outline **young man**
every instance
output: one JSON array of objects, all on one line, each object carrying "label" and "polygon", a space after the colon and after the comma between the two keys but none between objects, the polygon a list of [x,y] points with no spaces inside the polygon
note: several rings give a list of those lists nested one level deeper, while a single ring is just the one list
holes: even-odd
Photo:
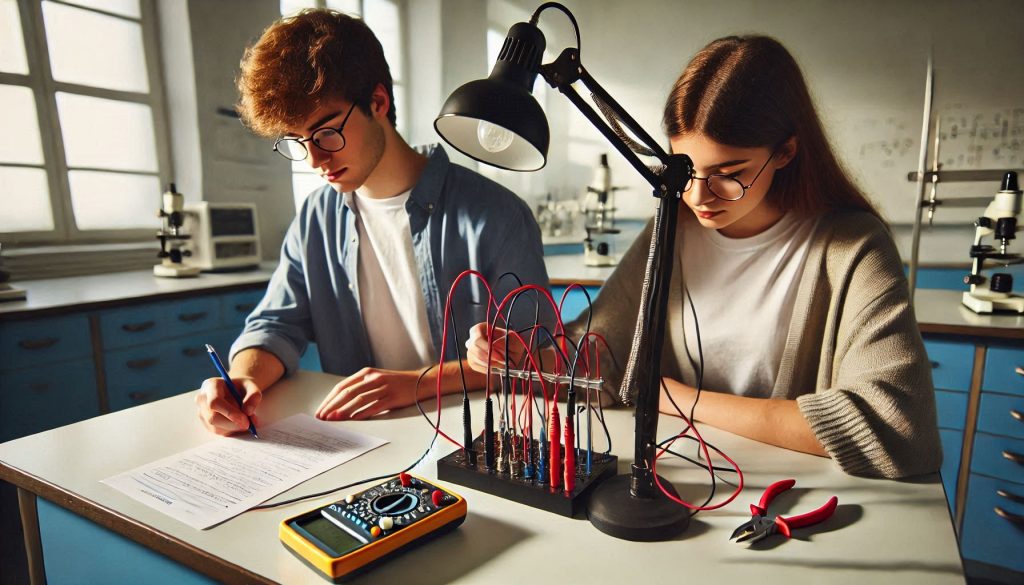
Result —
[{"label": "young man", "polygon": [[[487,278],[499,300],[519,283],[505,273],[512,273],[524,282],[547,287],[540,232],[528,206],[513,193],[471,171],[450,163],[443,149],[435,145],[421,153],[411,148],[396,131],[391,74],[378,40],[362,20],[328,10],[308,10],[273,23],[244,54],[239,81],[241,117],[257,134],[278,138],[273,149],[290,160],[305,161],[329,183],[309,196],[285,236],[279,264],[264,296],[231,349],[230,376],[245,396],[240,410],[220,378],[207,379],[196,397],[201,421],[216,434],[228,434],[246,430],[266,388],[295,369],[309,341],[316,342],[324,371],[349,377],[330,390],[314,414],[324,420],[364,418],[414,403],[417,378],[442,352],[446,361],[440,372],[436,367],[419,384],[418,399],[433,395],[438,375],[445,393],[462,391],[458,353],[470,325],[486,318],[487,291],[472,279],[465,279],[451,299],[459,343],[452,338],[441,348],[445,304],[452,282],[466,269],[478,270]],[[470,389],[483,388],[485,377],[465,368]],[[534,314],[532,302],[518,301],[524,325]]]}]

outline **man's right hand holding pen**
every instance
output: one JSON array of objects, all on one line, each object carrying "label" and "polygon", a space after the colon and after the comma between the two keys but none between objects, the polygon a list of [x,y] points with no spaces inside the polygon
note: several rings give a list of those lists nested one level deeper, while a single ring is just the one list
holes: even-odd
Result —
[{"label": "man's right hand holding pen", "polygon": [[243,396],[242,402],[244,409],[240,408],[228,389],[227,384],[221,377],[209,378],[205,380],[196,396],[196,401],[199,408],[199,418],[209,430],[218,435],[227,435],[248,431],[251,417],[254,425],[259,426],[259,422],[255,412],[262,399],[262,391],[251,377],[237,377],[232,375],[231,380]]},{"label": "man's right hand holding pen", "polygon": [[205,380],[196,395],[196,401],[199,417],[205,427],[215,434],[224,436],[248,431],[250,417],[257,428],[260,423],[255,413],[263,398],[263,389],[270,386],[284,374],[284,367],[275,356],[263,350],[254,348],[243,350],[234,356],[228,373],[236,388],[242,396],[242,407],[240,408],[222,377],[212,377]]}]

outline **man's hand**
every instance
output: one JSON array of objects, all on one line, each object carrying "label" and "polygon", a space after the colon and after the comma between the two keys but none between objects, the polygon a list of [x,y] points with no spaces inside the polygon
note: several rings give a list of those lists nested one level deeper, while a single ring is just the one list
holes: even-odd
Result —
[{"label": "man's hand", "polygon": [[251,377],[233,377],[232,380],[238,390],[243,393],[244,412],[238,406],[237,402],[228,389],[226,382],[220,377],[205,379],[195,398],[198,408],[198,416],[206,428],[217,435],[227,435],[247,431],[249,427],[247,416],[251,416],[254,425],[259,426],[255,411],[262,400],[262,390]]},{"label": "man's hand", "polygon": [[[416,401],[415,391],[419,372],[413,371],[395,371],[367,367],[348,377],[333,388],[323,401],[316,411],[315,416],[320,419],[333,421],[350,419],[360,420],[375,416],[383,412],[411,405]],[[427,380],[435,381],[435,377],[426,377],[423,386],[428,384]]]}]

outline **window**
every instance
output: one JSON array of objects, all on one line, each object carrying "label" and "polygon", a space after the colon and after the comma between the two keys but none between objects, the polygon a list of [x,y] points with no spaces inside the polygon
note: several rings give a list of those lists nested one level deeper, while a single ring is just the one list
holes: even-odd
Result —
[{"label": "window", "polygon": [[155,25],[151,0],[0,0],[0,105],[0,123],[7,134],[0,148],[0,239],[5,243],[55,244],[116,242],[150,240],[160,224],[156,214],[170,166],[155,38]]},{"label": "window", "polygon": [[[397,129],[400,134],[406,134],[407,113],[402,107],[406,102],[405,61],[403,35],[403,0],[281,0],[280,7],[282,15],[290,15],[304,8],[324,7],[361,17],[374,32],[381,44],[392,75],[395,106],[397,115]],[[322,186],[324,182],[306,162],[301,161],[292,163],[293,191],[296,209],[300,207],[310,192]]]}]

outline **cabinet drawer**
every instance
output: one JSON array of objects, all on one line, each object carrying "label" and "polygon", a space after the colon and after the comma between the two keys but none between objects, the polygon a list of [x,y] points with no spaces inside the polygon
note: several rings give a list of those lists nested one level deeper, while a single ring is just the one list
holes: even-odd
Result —
[{"label": "cabinet drawer", "polygon": [[1016,368],[1024,368],[1024,349],[1016,348],[1002,348],[994,347],[988,349],[985,362],[984,379],[982,385],[983,389],[1024,396],[1024,375],[1017,373]]},{"label": "cabinet drawer", "polygon": [[265,289],[259,289],[226,294],[221,297],[222,305],[223,325],[237,327],[240,334],[244,321],[262,299],[265,293]]},{"label": "cabinet drawer", "polygon": [[0,323],[0,369],[15,368],[91,356],[92,352],[91,338],[88,318],[84,315],[71,315],[61,317],[24,321]]},{"label": "cabinet drawer", "polygon": [[[972,474],[970,478],[968,497],[961,539],[963,557],[1009,568],[1016,571],[1024,571],[1024,499],[1024,485]],[[996,511],[997,506],[1009,517],[1000,516]],[[1013,501],[1014,496],[1022,501]]]},{"label": "cabinet drawer", "polygon": [[92,358],[69,361],[54,365],[7,371],[0,374],[0,442],[58,427],[99,415],[95,373]]},{"label": "cabinet drawer", "polygon": [[174,395],[194,390],[200,387],[205,379],[219,376],[205,348],[206,343],[212,345],[228,367],[228,351],[234,338],[222,330],[163,342],[161,346],[167,350],[167,359],[170,370],[167,374],[167,383],[168,395]]},{"label": "cabinet drawer", "polygon": [[956,490],[959,469],[963,435],[961,431],[940,429],[939,433],[943,452],[943,460],[940,471],[941,478],[947,499],[951,515],[955,512]]},{"label": "cabinet drawer", "polygon": [[967,393],[942,390],[935,390],[935,398],[938,417],[938,427],[963,431],[967,408],[968,396]]},{"label": "cabinet drawer", "polygon": [[1024,440],[1010,438],[978,432],[975,437],[971,467],[971,471],[1020,483],[1024,483]]},{"label": "cabinet drawer", "polygon": [[169,335],[169,314],[173,309],[170,303],[163,302],[106,311],[100,313],[100,321],[104,349],[127,347],[150,342]]},{"label": "cabinet drawer", "polygon": [[171,350],[163,346],[150,345],[137,348],[107,352],[104,358],[109,404],[112,411],[118,410],[159,399],[170,395],[177,387],[174,380],[170,379],[175,370],[173,363],[175,358]]},{"label": "cabinet drawer", "polygon": [[1007,395],[988,392],[982,392],[979,409],[978,430],[989,433],[1024,439],[1024,396]]},{"label": "cabinet drawer", "polygon": [[965,392],[969,390],[973,364],[974,346],[969,343],[929,340],[925,340],[925,347],[932,365],[932,374],[935,387],[939,389],[961,391]]},{"label": "cabinet drawer", "polygon": [[210,296],[196,298],[184,299],[171,302],[168,307],[167,323],[168,321],[167,336],[172,337],[192,334],[197,332],[215,329],[221,327],[221,307],[220,298]]}]

